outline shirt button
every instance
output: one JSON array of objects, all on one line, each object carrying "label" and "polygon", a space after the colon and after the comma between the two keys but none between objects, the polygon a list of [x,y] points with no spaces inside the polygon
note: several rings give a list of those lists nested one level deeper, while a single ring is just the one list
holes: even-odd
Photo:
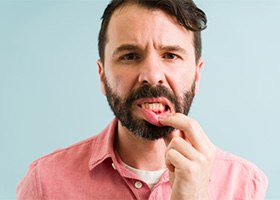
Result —
[{"label": "shirt button", "polygon": [[135,188],[139,189],[142,188],[143,185],[142,184],[140,181],[136,181],[134,185],[135,187]]}]

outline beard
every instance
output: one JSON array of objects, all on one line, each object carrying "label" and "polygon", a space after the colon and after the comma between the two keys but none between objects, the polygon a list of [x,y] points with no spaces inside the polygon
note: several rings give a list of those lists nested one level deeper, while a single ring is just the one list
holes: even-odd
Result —
[{"label": "beard", "polygon": [[183,94],[183,98],[179,102],[179,98],[169,89],[164,86],[160,85],[154,86],[150,86],[149,84],[145,84],[137,89],[133,90],[128,94],[126,98],[122,98],[116,93],[115,93],[105,77],[105,83],[106,97],[111,109],[116,117],[121,123],[125,127],[132,133],[138,137],[148,140],[155,140],[167,137],[175,129],[169,126],[159,127],[151,124],[143,119],[140,119],[134,116],[132,106],[135,101],[141,98],[151,98],[164,97],[168,99],[174,106],[176,112],[182,113],[188,115],[192,102],[194,97],[195,83],[193,82],[191,89]]}]

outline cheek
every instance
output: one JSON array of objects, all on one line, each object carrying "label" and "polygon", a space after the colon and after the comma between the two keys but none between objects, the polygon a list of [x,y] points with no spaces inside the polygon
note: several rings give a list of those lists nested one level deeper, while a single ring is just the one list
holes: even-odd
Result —
[{"label": "cheek", "polygon": [[175,93],[180,96],[187,91],[190,91],[194,82],[195,78],[195,70],[186,70],[184,71],[179,71],[181,72],[175,71],[170,73],[168,77],[168,82],[170,86]]},{"label": "cheek", "polygon": [[116,74],[113,76],[109,76],[110,78],[110,82],[108,79],[108,81],[114,92],[116,92],[119,96],[123,97],[127,96],[128,93],[133,89],[133,85],[134,81],[133,82],[133,77],[128,75],[129,74],[124,73],[122,74]]}]

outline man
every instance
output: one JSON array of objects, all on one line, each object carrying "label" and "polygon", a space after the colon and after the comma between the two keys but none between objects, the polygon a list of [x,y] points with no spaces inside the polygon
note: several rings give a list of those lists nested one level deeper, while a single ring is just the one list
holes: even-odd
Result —
[{"label": "man", "polygon": [[97,61],[102,91],[107,98],[109,104],[116,117],[110,125],[98,135],[62,150],[57,151],[33,162],[27,174],[17,188],[17,199],[24,199],[175,199],[199,200],[212,199],[224,200],[237,199],[264,199],[267,183],[266,177],[259,169],[249,162],[223,151],[216,147],[207,137],[199,123],[187,116],[193,98],[198,91],[203,60],[201,58],[201,41],[200,32],[206,28],[206,15],[190,0],[113,0],[108,6],[104,12],[99,38],[99,54],[101,59]]}]

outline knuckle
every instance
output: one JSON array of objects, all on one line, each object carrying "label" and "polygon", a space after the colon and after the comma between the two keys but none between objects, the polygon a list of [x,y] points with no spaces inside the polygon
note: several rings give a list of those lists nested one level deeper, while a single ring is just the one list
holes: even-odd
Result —
[{"label": "knuckle", "polygon": [[208,159],[204,156],[198,156],[197,159],[200,164],[205,165],[207,162],[208,164]]},{"label": "knuckle", "polygon": [[212,158],[213,160],[216,154],[216,150],[214,146],[213,147],[211,146],[207,152],[207,155],[206,153],[207,158],[212,160]]},{"label": "knuckle", "polygon": [[168,161],[170,157],[170,149],[167,149],[165,153],[165,157]]},{"label": "knuckle", "polygon": [[190,126],[192,126],[193,127],[197,125],[198,123],[196,120],[192,119],[191,118],[189,122]]},{"label": "knuckle", "polygon": [[181,142],[181,138],[179,137],[175,137],[171,140],[170,145],[171,147],[175,147],[179,145]]},{"label": "knuckle", "polygon": [[183,170],[186,171],[184,172],[188,174],[188,176],[194,176],[194,174],[195,174],[199,171],[198,166],[194,164],[190,165],[186,165],[186,164],[183,166]]},{"label": "knuckle", "polygon": [[180,143],[181,139],[180,137],[174,137],[173,140],[174,144],[178,145]]},{"label": "knuckle", "polygon": [[170,149],[166,151],[165,155],[167,159],[169,159],[175,156],[175,150],[171,148]]},{"label": "knuckle", "polygon": [[186,125],[187,129],[192,130],[196,128],[194,127],[196,127],[198,122],[193,119],[188,119],[188,121]]}]

